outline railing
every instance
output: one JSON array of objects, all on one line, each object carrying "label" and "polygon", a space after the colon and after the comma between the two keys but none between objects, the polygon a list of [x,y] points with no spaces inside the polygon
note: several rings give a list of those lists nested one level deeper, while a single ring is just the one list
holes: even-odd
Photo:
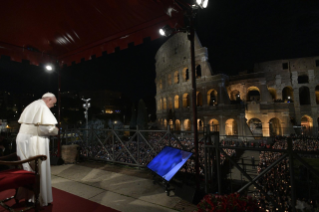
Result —
[{"label": "railing", "polygon": [[[319,158],[319,154],[318,150],[312,152],[293,150],[293,144],[290,138],[288,141],[288,147],[281,149],[273,149],[272,146],[276,139],[270,137],[266,138],[261,137],[255,141],[237,140],[223,140],[219,141],[219,135],[206,130],[199,133],[199,151],[200,173],[203,177],[205,183],[203,187],[207,193],[213,192],[225,193],[223,186],[225,182],[222,176],[230,169],[226,167],[222,164],[228,163],[239,170],[244,178],[248,180],[243,182],[244,186],[242,186],[236,191],[245,192],[253,184],[266,198],[274,208],[278,208],[278,211],[284,211],[284,207],[275,201],[273,196],[264,191],[258,181],[270,171],[277,168],[280,163],[288,158],[289,164],[289,175],[291,180],[284,183],[291,185],[291,201],[292,207],[295,207],[296,199],[296,188],[300,187],[301,178],[296,176],[294,164],[297,161],[307,169],[308,180],[310,175],[319,179],[318,170],[315,169],[304,160],[304,156],[314,157]],[[186,131],[175,132],[169,130],[142,130],[138,129],[134,130],[114,129],[70,129],[61,132],[62,145],[74,144],[78,144],[80,155],[85,158],[129,165],[133,166],[144,167],[149,163],[164,146],[171,146],[188,151],[194,152],[193,136],[192,132]],[[274,162],[253,177],[247,172],[246,167],[249,166],[249,160],[242,159],[235,162],[236,153],[244,150],[279,153],[279,155]],[[180,171],[195,174],[195,163],[194,158],[190,158]],[[307,188],[319,188],[318,182],[311,181],[312,185]],[[319,198],[318,191],[311,192],[308,190],[309,196],[315,194]],[[299,142],[307,141],[308,137],[300,137]],[[51,144],[51,150],[57,149],[53,141]],[[260,159],[256,158],[255,167]],[[294,181],[297,180],[298,186]]]}]

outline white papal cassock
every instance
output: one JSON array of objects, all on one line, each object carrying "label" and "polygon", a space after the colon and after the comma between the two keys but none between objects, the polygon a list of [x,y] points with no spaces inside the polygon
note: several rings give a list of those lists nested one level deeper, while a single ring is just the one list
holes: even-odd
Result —
[{"label": "white papal cassock", "polygon": [[[51,182],[51,171],[50,167],[49,146],[49,142],[48,135],[58,135],[58,129],[54,126],[58,123],[56,119],[50,110],[42,99],[33,102],[26,107],[20,117],[18,122],[21,124],[19,132],[16,139],[17,147],[17,154],[22,160],[33,156],[40,155],[45,155],[48,157],[46,161],[40,162],[40,167],[39,171],[40,175],[40,193],[39,198],[41,206],[45,206],[49,203],[53,202]],[[30,192],[27,192],[25,189],[19,188],[17,199],[26,198],[30,198]],[[33,171],[33,170],[29,163],[26,163],[22,165],[24,170]]]}]

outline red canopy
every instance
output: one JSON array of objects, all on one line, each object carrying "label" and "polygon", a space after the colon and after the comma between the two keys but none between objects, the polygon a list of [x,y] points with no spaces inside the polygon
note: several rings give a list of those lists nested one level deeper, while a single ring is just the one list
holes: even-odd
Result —
[{"label": "red canopy", "polygon": [[[31,64],[37,65],[40,63],[51,62],[57,59],[61,63],[70,65],[73,62],[80,62],[82,58],[89,60],[92,55],[101,56],[103,52],[112,53],[116,47],[123,49],[128,47],[128,44],[134,42],[134,45],[142,44],[144,37],[150,37],[152,40],[158,38],[158,29],[169,23],[173,27],[177,24],[181,24],[183,13],[173,0],[59,0],[48,0],[44,1],[36,0],[11,0],[1,2],[0,9],[0,55],[9,55],[13,61],[29,60]],[[171,16],[167,15],[167,11],[173,11]]]}]

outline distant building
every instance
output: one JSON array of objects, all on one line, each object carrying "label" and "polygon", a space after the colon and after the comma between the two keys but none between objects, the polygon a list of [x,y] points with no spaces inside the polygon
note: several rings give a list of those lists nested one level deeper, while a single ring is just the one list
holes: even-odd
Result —
[{"label": "distant building", "polygon": [[[302,125],[302,131],[311,134],[317,134],[318,130],[319,104],[319,56],[315,57],[279,60],[255,64],[253,73],[242,72],[235,76],[228,76],[224,74],[215,74],[209,64],[207,49],[201,45],[197,36],[195,42],[196,78],[197,91],[196,96],[196,102],[198,115],[197,126],[200,131],[208,124],[211,131],[219,131],[221,137],[234,136],[240,139],[246,139],[253,136],[263,136],[288,135],[295,132],[293,126]],[[157,108],[157,117],[159,124],[162,128],[170,128],[176,130],[190,131],[192,129],[191,88],[190,56],[189,43],[186,34],[178,33],[161,46],[156,55],[156,78],[157,92],[156,96]]]},{"label": "distant building", "polygon": [[108,90],[98,90],[96,91],[85,91],[79,92],[79,96],[82,98],[91,98],[91,107],[96,107],[100,109],[101,110],[101,114],[121,114],[122,112],[123,105],[122,104],[122,94],[119,92],[112,91]]}]

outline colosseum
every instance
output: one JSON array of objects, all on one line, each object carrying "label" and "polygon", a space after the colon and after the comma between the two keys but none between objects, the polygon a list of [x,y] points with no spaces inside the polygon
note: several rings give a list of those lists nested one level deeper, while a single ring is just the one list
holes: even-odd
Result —
[{"label": "colosseum", "polygon": [[[198,117],[197,124],[198,130],[202,131],[208,124],[211,131],[219,131],[220,138],[228,136],[243,139],[265,136],[286,135],[297,132],[317,135],[318,131],[319,103],[319,56],[314,57],[279,60],[255,64],[253,72],[242,72],[235,76],[214,73],[208,61],[207,48],[203,47],[196,35],[195,43],[196,77],[196,101]],[[161,127],[179,131],[189,131],[193,130],[192,121],[191,96],[190,49],[187,35],[183,33],[177,33],[161,46],[156,55],[156,85],[157,119]]]}]

